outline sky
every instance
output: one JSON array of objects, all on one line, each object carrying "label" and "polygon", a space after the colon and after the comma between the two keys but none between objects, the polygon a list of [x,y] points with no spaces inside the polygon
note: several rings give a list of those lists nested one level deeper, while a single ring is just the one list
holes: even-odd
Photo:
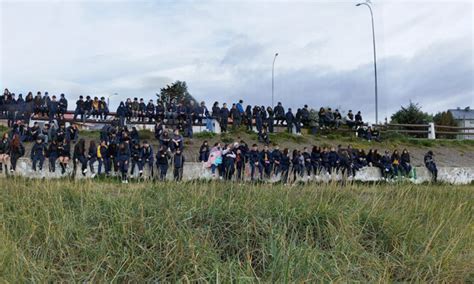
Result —
[{"label": "sky", "polygon": [[[205,101],[209,106],[215,101],[231,103],[243,98],[245,104],[271,105],[272,89],[272,65],[275,52],[279,53],[275,63],[275,103],[281,101],[285,107],[298,108],[305,104],[317,109],[322,106],[362,112],[365,119],[373,122],[375,117],[373,55],[370,13],[366,6],[356,7],[357,1],[288,1],[185,0],[138,1],[19,1],[0,0],[0,86],[18,94],[39,91],[55,94],[65,93],[72,103],[79,95],[110,96],[112,108],[127,97],[154,99],[161,88],[177,80],[186,81],[190,92],[198,101]],[[458,107],[474,106],[474,1],[406,1],[372,0],[377,48],[379,115],[381,121],[410,101],[421,104],[423,110],[432,113]]]}]

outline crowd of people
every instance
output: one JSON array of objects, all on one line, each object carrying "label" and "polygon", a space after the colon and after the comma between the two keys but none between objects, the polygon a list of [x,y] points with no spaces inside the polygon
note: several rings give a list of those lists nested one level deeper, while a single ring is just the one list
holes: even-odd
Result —
[{"label": "crowd of people", "polygon": [[[165,180],[169,165],[173,166],[173,178],[179,182],[182,178],[185,161],[184,151],[184,137],[192,137],[192,125],[204,123],[210,132],[214,130],[209,121],[218,121],[222,132],[227,132],[229,122],[235,129],[243,125],[250,131],[256,126],[259,142],[265,144],[261,150],[256,143],[250,147],[242,140],[224,145],[217,143],[211,146],[204,142],[199,151],[199,161],[209,168],[214,177],[229,180],[243,180],[247,168],[251,180],[269,180],[280,179],[284,183],[303,177],[312,177],[322,174],[340,173],[353,178],[357,171],[368,166],[380,168],[384,179],[412,175],[410,156],[407,150],[379,153],[376,149],[367,151],[340,146],[336,148],[320,147],[305,148],[298,150],[280,149],[277,145],[270,150],[268,134],[274,132],[274,126],[285,126],[290,133],[301,133],[301,126],[325,128],[337,128],[344,124],[351,128],[357,128],[358,135],[369,140],[379,138],[378,132],[364,125],[360,111],[354,115],[350,110],[344,118],[339,111],[323,107],[317,112],[305,105],[294,114],[291,108],[285,109],[280,102],[275,107],[253,106],[244,107],[242,99],[228,108],[226,103],[215,102],[209,111],[203,101],[197,105],[194,101],[171,103],[165,107],[159,100],[155,106],[153,100],[145,104],[143,99],[128,99],[120,104],[116,113],[117,121],[104,123],[98,142],[92,140],[87,147],[84,139],[79,139],[78,128],[74,123],[67,127],[63,120],[68,104],[63,93],[58,101],[54,95],[50,98],[47,92],[42,96],[40,92],[34,97],[30,92],[25,99],[6,90],[0,98],[0,112],[7,115],[10,131],[3,135],[0,148],[0,170],[4,170],[3,165],[10,163],[10,172],[15,172],[18,159],[26,154],[23,142],[33,142],[30,154],[32,169],[42,171],[44,162],[48,160],[48,170],[55,173],[57,162],[65,175],[71,161],[76,176],[78,166],[83,176],[90,170],[93,175],[118,175],[124,183],[138,171],[138,177],[142,176],[145,168],[153,178],[156,166],[158,180]],[[106,121],[109,113],[105,98],[81,97],[76,102],[74,119],[84,120],[90,118]],[[135,127],[129,128],[127,124],[134,121],[155,123],[155,137],[159,145],[155,152],[150,141],[141,141],[139,133]],[[50,121],[41,126],[36,122],[30,127],[24,113],[47,116]],[[436,180],[437,170],[432,151],[425,154],[425,164]],[[174,126],[174,131],[168,130],[170,125]],[[12,105],[23,106],[12,109]]]},{"label": "crowd of people", "polygon": [[[109,118],[116,118],[121,126],[132,123],[154,123],[161,122],[171,125],[179,125],[185,135],[192,138],[192,126],[205,124],[208,131],[214,132],[215,128],[213,121],[217,122],[222,132],[227,132],[230,124],[234,129],[243,126],[250,130],[256,129],[259,134],[274,133],[274,126],[285,126],[290,133],[300,134],[302,126],[308,128],[313,134],[317,129],[338,128],[343,125],[356,129],[365,125],[360,110],[355,115],[350,109],[344,117],[338,109],[322,108],[318,111],[310,108],[306,105],[294,111],[290,108],[285,109],[281,102],[274,107],[244,105],[243,100],[233,103],[230,107],[225,103],[214,102],[209,110],[205,102],[197,103],[193,100],[173,101],[166,103],[157,98],[156,102],[150,100],[146,103],[143,98],[129,98],[119,104],[114,116],[110,116],[109,107],[105,97],[80,96],[75,103],[73,121],[84,121],[88,120],[105,121]],[[50,96],[47,91],[46,93],[37,92],[35,97],[30,91],[24,99],[22,94],[17,95],[6,89],[0,99],[0,115],[7,118],[9,126],[19,119],[28,120],[32,117],[37,118],[47,118],[51,123],[53,120],[64,121],[64,115],[68,110],[68,101],[64,94]]]},{"label": "crowd of people", "polygon": [[[302,178],[310,179],[323,174],[330,175],[334,173],[345,175],[350,179],[354,177],[359,170],[365,167],[376,167],[380,169],[384,179],[388,180],[400,177],[414,177],[410,154],[406,148],[400,154],[397,149],[391,153],[387,151],[380,153],[375,149],[370,149],[367,153],[361,149],[356,149],[349,145],[346,149],[340,145],[336,148],[314,146],[311,148],[305,147],[301,150],[295,149],[291,151],[287,148],[281,150],[277,145],[271,149],[266,144],[261,150],[256,143],[250,147],[242,141],[223,145],[216,142],[211,148],[206,140],[201,146],[199,152],[199,161],[203,162],[206,167],[210,168],[213,176],[228,180],[244,180],[246,168],[250,169],[250,180],[270,180],[279,179],[284,183]],[[431,150],[425,156],[425,165],[432,172],[435,182],[437,178],[437,170]]]},{"label": "crowd of people", "polygon": [[[108,124],[101,129],[99,142],[92,140],[86,145],[85,140],[79,137],[79,132],[76,125],[66,127],[62,124],[46,124],[42,128],[36,123],[30,128],[19,121],[12,126],[10,131],[3,135],[0,145],[0,171],[14,172],[19,158],[26,155],[23,142],[32,142],[30,156],[33,171],[42,171],[44,163],[48,161],[48,171],[55,172],[57,163],[60,167],[61,174],[65,175],[72,162],[72,175],[75,176],[80,168],[80,173],[85,176],[89,170],[93,175],[119,176],[125,184],[131,176],[142,177],[144,170],[148,170],[148,175],[161,181],[165,180],[169,167],[172,166],[174,180],[178,181],[182,180],[185,161],[184,148],[184,139],[178,128],[171,132],[163,123],[155,128],[156,143],[141,140],[137,129]],[[216,143],[211,147],[206,140],[200,147],[197,159],[209,169],[213,177],[226,180],[244,180],[248,171],[250,180],[279,180],[284,183],[292,182],[302,178],[311,178],[320,175],[342,174],[350,179],[355,176],[357,171],[365,167],[378,167],[381,171],[383,178],[387,180],[402,176],[408,177],[413,175],[410,155],[407,150],[380,153],[375,149],[366,152],[361,149],[355,149],[350,145],[345,148],[340,145],[336,148],[320,147],[316,146],[299,150],[280,149],[277,145],[272,148],[265,144],[261,149],[256,143],[249,147],[245,141],[238,139],[235,143],[224,144]],[[435,181],[437,177],[437,170],[431,150],[425,156],[425,165],[432,173]],[[155,152],[153,144],[159,144]],[[9,162],[10,169],[5,168]]]}]

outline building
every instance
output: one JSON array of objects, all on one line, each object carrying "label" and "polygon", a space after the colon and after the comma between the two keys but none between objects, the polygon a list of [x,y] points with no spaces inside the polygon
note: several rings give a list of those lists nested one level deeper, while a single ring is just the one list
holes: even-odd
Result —
[{"label": "building", "polygon": [[455,120],[458,124],[458,127],[467,128],[473,128],[471,129],[464,129],[460,132],[465,133],[470,133],[470,135],[468,135],[462,134],[458,135],[458,139],[467,139],[474,140],[474,110],[469,107],[462,109],[458,107],[457,109],[452,109],[448,110],[452,115]]}]

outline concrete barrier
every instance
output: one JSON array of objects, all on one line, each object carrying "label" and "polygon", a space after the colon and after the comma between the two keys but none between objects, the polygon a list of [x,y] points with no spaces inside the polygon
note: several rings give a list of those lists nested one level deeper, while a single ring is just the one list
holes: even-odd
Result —
[{"label": "concrete barrier", "polygon": [[[56,171],[52,173],[48,171],[48,164],[46,160],[41,171],[32,171],[31,160],[27,158],[20,158],[17,164],[17,169],[14,175],[30,178],[44,178],[48,179],[61,178],[72,176],[72,161],[67,169],[66,174],[62,175],[59,165],[56,166]],[[438,175],[438,181],[453,184],[471,184],[474,180],[474,167],[461,168],[453,167],[440,167]],[[183,172],[183,180],[209,179],[216,178],[212,176],[211,171],[204,167],[202,163],[190,162],[185,164]],[[374,182],[383,180],[379,169],[372,167],[366,167],[357,172],[354,180],[359,181]],[[345,179],[341,174],[335,174],[329,175],[322,173],[321,175],[302,178],[297,179],[303,181],[329,182]],[[430,182],[432,178],[428,170],[424,167],[416,167],[416,171],[417,175],[416,179],[410,179],[411,182],[416,183]],[[84,177],[81,173],[79,167],[75,179],[92,178],[90,170]],[[172,166],[168,171],[167,179],[172,179]],[[150,177],[149,169],[146,167],[144,173],[144,177]],[[249,181],[249,170],[247,166],[245,175],[245,179]],[[138,169],[135,169],[134,179],[138,177]],[[270,181],[274,182],[279,181],[279,177],[275,177]],[[98,163],[94,164],[95,172],[97,172]],[[158,172],[155,167],[154,172],[155,178]],[[4,170],[1,176],[3,177],[7,174]]]}]

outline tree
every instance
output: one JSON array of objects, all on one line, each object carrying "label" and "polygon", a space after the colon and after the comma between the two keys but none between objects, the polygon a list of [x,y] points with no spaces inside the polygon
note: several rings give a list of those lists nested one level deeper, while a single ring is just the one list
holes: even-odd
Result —
[{"label": "tree", "polygon": [[181,103],[187,104],[191,101],[197,102],[195,99],[188,91],[187,85],[185,81],[177,81],[169,85],[168,85],[160,90],[160,94],[157,94],[158,99],[162,104],[166,106],[173,102],[174,103],[178,103],[183,102]]},{"label": "tree", "polygon": [[[433,118],[433,120],[436,125],[445,126],[458,126],[458,125],[450,111],[446,111],[444,112],[438,112]],[[451,139],[456,138],[456,135],[452,134],[439,134],[438,137],[448,138]],[[455,132],[457,132],[457,130],[449,129],[442,129],[442,131]]]},{"label": "tree", "polygon": [[433,118],[433,120],[436,125],[449,126],[458,126],[458,125],[453,116],[451,112],[447,111],[443,112],[438,112]]},{"label": "tree", "polygon": [[408,106],[404,107],[402,105],[401,109],[391,116],[391,123],[398,124],[426,124],[433,121],[433,117],[429,114],[422,111],[420,106],[416,103],[410,101]]}]

